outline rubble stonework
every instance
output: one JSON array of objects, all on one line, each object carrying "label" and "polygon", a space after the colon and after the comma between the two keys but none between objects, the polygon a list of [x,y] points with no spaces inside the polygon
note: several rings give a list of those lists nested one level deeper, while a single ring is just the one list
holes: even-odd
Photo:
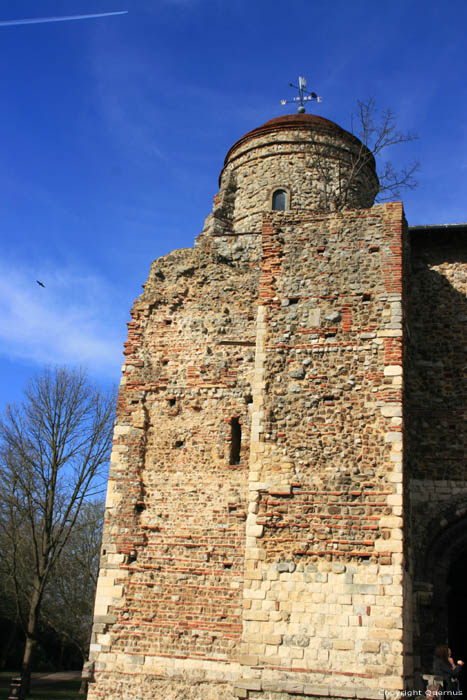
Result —
[{"label": "rubble stonework", "polygon": [[[402,691],[412,679],[412,576],[416,568],[409,560],[414,547],[408,503],[418,504],[415,487],[424,463],[413,460],[412,474],[403,470],[411,444],[404,439],[405,367],[412,367],[412,397],[416,395],[419,360],[409,348],[406,329],[415,307],[407,301],[424,293],[410,288],[408,234],[401,203],[371,206],[377,180],[371,165],[354,185],[354,208],[325,209],[313,158],[314,142],[324,139],[333,169],[346,169],[356,139],[329,121],[307,115],[275,119],[245,136],[229,151],[212,211],[194,248],[174,252],[154,262],[142,295],[134,304],[126,347],[108,487],[106,518],[91,651],[95,671],[88,698],[108,700],[274,698],[378,698]],[[273,189],[283,188],[289,200],[286,211],[271,211]],[[460,270],[440,263],[444,279],[459,278]]]}]

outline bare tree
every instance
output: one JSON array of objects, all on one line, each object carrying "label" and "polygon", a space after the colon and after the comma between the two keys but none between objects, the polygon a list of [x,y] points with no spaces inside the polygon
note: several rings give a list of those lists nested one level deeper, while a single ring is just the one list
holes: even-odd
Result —
[{"label": "bare tree", "polygon": [[[84,503],[74,527],[50,576],[45,592],[42,607],[42,617],[47,625],[63,643],[73,646],[79,652],[83,664],[87,661],[92,627],[93,607],[98,574],[101,542],[105,503],[101,500],[93,500]],[[85,693],[86,681],[82,680],[80,692]]]},{"label": "bare tree", "polygon": [[[358,100],[358,109],[356,117],[352,117],[352,130],[375,158],[388,148],[395,145],[411,142],[417,140],[419,136],[411,132],[402,132],[397,127],[395,114],[388,108],[378,117],[374,98],[370,98],[365,102]],[[376,201],[384,201],[395,198],[400,197],[400,191],[404,189],[414,189],[418,184],[414,176],[421,164],[417,160],[399,170],[395,170],[390,161],[386,161],[383,166],[383,170],[378,173],[380,185]],[[354,132],[354,123],[356,127]]]},{"label": "bare tree", "polygon": [[102,491],[105,479],[105,467],[109,457],[115,400],[114,392],[103,394],[91,385],[83,371],[59,368],[47,369],[30,382],[21,406],[9,405],[0,424],[0,526],[8,551],[2,562],[14,590],[18,614],[24,630],[26,640],[22,666],[22,699],[29,691],[30,676],[41,608],[47,583],[79,521],[79,515],[86,501]]},{"label": "bare tree", "polygon": [[[378,114],[374,98],[369,98],[366,102],[358,100],[357,105],[357,113],[351,116],[351,132],[358,138],[353,147],[347,151],[345,157],[337,157],[335,144],[327,142],[315,142],[312,153],[312,164],[321,186],[322,194],[322,205],[324,209],[340,210],[347,206],[353,206],[357,203],[364,206],[370,206],[375,196],[377,202],[399,198],[402,190],[415,188],[418,184],[414,176],[420,166],[417,160],[397,171],[389,160],[384,162],[378,176],[379,183],[368,175],[380,159],[382,153],[392,146],[412,142],[419,137],[413,133],[400,131],[397,127],[395,114],[389,109]],[[356,199],[354,195],[357,190],[361,193]]]}]

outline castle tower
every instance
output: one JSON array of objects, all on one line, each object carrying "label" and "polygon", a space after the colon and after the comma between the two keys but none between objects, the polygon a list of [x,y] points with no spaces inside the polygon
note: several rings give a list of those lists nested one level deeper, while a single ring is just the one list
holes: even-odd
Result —
[{"label": "castle tower", "polygon": [[[223,225],[236,231],[255,231],[261,229],[262,214],[272,209],[299,210],[335,210],[345,206],[366,208],[371,206],[378,191],[379,185],[375,170],[374,158],[358,139],[331,121],[315,115],[299,114],[278,117],[249,132],[236,142],[228,151],[219,180],[220,190],[215,200],[212,214],[207,220],[216,227],[208,232],[218,232]],[[283,192],[281,199],[274,195]]]},{"label": "castle tower", "polygon": [[119,399],[107,499],[106,519],[91,652],[95,665],[88,698],[114,700],[191,699],[379,698],[403,688],[412,670],[403,661],[410,658],[409,573],[404,567],[403,396],[403,291],[406,227],[401,203],[372,206],[378,185],[373,159],[356,138],[330,121],[309,114],[276,118],[243,136],[228,152],[211,214],[193,249],[177,250],[153,263],[144,291],[133,307]]}]

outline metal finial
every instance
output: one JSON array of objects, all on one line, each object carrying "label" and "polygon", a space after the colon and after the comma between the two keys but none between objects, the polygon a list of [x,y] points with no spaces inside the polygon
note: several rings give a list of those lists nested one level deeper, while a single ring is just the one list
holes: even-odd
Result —
[{"label": "metal finial", "polygon": [[306,90],[306,78],[300,75],[298,81],[300,85],[296,86],[291,83],[289,85],[294,89],[298,90],[299,96],[295,97],[290,100],[281,99],[281,104],[283,105],[294,102],[298,102],[300,103],[297,110],[299,114],[305,113],[305,107],[303,103],[306,101],[310,101],[315,100],[318,102],[322,102],[322,98],[318,96],[315,92],[310,92]]}]

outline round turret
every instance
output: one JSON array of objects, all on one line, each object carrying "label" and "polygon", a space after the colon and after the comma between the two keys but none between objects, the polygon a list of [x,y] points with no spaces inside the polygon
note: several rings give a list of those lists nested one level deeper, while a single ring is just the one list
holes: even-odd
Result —
[{"label": "round turret", "polygon": [[217,201],[221,209],[217,214],[236,231],[258,231],[262,214],[269,210],[301,210],[332,211],[344,208],[371,207],[379,188],[374,159],[370,152],[357,138],[334,123],[324,118],[309,114],[297,114],[278,117],[247,133],[234,144],[227,153],[220,177],[220,191]]}]

